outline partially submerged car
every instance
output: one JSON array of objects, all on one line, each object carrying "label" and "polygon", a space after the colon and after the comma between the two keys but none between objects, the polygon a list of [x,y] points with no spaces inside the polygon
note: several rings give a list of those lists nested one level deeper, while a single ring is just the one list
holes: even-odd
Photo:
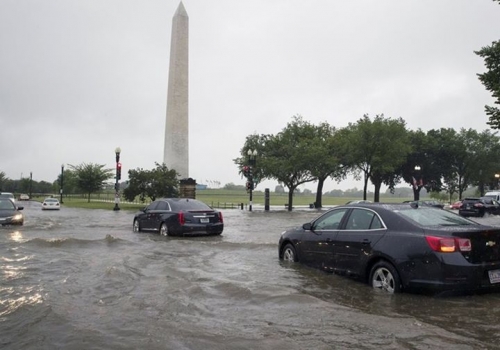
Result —
[{"label": "partially submerged car", "polygon": [[20,211],[25,208],[22,206],[18,206],[14,203],[13,203],[11,199],[7,198],[0,198],[0,225],[4,226],[9,225],[18,225],[22,226],[24,223],[24,216]]},{"label": "partially submerged car", "polygon": [[453,212],[409,203],[394,204],[362,203],[354,205],[338,206],[300,227],[288,229],[281,234],[278,246],[279,259],[290,262],[298,262],[317,267],[323,270],[353,277],[367,283],[374,288],[391,293],[410,291],[438,293],[445,292],[500,291],[500,228],[486,226],[460,216]]},{"label": "partially submerged car", "polygon": [[42,210],[60,210],[60,203],[58,199],[57,198],[49,197],[50,198],[45,198],[43,202],[42,203]]},{"label": "partially submerged car", "polygon": [[133,229],[135,232],[146,231],[152,231],[159,232],[162,236],[214,235],[220,235],[223,231],[224,226],[222,213],[213,209],[206,204],[195,199],[183,198],[163,198],[153,202],[134,216],[133,223]]}]

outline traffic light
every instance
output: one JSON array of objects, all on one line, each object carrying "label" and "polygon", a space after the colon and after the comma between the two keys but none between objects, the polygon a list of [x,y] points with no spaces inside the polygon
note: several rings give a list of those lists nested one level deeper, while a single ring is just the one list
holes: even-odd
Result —
[{"label": "traffic light", "polygon": [[254,185],[252,181],[247,181],[246,184],[246,190],[249,191],[254,189]]},{"label": "traffic light", "polygon": [[242,171],[244,176],[247,177],[249,176],[250,168],[249,166],[243,166]]},{"label": "traffic light", "polygon": [[253,170],[252,167],[249,167],[248,176],[249,179],[252,179],[253,174]]},{"label": "traffic light", "polygon": [[121,179],[121,171],[122,165],[121,163],[117,163],[116,172],[116,179],[119,180]]}]

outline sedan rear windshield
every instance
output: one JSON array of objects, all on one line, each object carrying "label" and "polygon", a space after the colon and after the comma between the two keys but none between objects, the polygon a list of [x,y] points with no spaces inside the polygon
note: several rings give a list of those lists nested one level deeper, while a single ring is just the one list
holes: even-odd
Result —
[{"label": "sedan rear windshield", "polygon": [[409,219],[418,225],[423,227],[438,226],[456,226],[479,225],[473,221],[460,216],[456,214],[443,209],[423,208],[408,208],[410,209],[399,210],[398,213],[408,219]]},{"label": "sedan rear windshield", "polygon": [[173,210],[196,211],[200,211],[201,210],[205,211],[208,210],[212,210],[209,206],[202,202],[195,200],[181,200],[179,201],[175,201],[171,202],[171,207],[172,205]]}]

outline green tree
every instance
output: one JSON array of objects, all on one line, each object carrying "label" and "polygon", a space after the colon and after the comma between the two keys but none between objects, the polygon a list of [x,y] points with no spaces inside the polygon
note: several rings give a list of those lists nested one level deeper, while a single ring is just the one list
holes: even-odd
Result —
[{"label": "green tree", "polygon": [[495,134],[497,133],[490,130],[484,130],[482,133],[473,133],[473,139],[475,140],[471,145],[471,149],[470,151],[472,158],[471,170],[469,175],[470,185],[477,186],[480,194],[484,195],[486,188],[496,188],[498,179],[495,178],[495,174],[500,173],[500,166],[499,162],[500,154],[500,138]]},{"label": "green tree", "polygon": [[[495,100],[493,104],[500,105],[500,41],[495,41],[490,46],[486,46],[475,52],[478,55],[484,59],[485,64],[487,71],[481,74],[477,74],[479,79],[486,89],[487,91],[491,92]],[[485,105],[485,111],[489,118],[488,124],[494,129],[500,129],[500,110],[498,107]]]},{"label": "green tree", "polygon": [[317,180],[315,176],[311,174],[311,162],[317,160],[312,160],[308,155],[312,154],[310,149],[314,144],[313,139],[315,134],[311,132],[310,124],[304,122],[300,116],[295,116],[282,131],[275,135],[272,135],[264,139],[265,140],[261,154],[260,161],[263,173],[265,177],[275,179],[288,188],[288,210],[291,211],[293,207],[293,195],[298,186],[305,183]]},{"label": "green tree", "polygon": [[[421,189],[425,187],[427,191],[441,191],[443,172],[443,165],[441,161],[442,154],[440,152],[441,148],[438,134],[431,132],[426,133],[419,129],[415,131],[409,131],[408,136],[411,149],[406,158],[399,171],[403,180],[412,187],[414,200],[419,200]],[[419,170],[415,170],[418,165]]]},{"label": "green tree", "polygon": [[342,155],[340,154],[340,150],[337,146],[340,141],[340,133],[336,134],[336,129],[325,122],[318,125],[313,125],[303,122],[304,133],[311,133],[311,138],[307,139],[307,145],[304,149],[303,156],[309,160],[307,168],[308,168],[312,177],[316,178],[317,182],[315,205],[316,208],[322,208],[322,196],[324,183],[329,177],[338,178],[345,175],[345,171],[341,164]]},{"label": "green tree", "polygon": [[439,192],[445,190],[456,189],[461,199],[461,194],[468,186],[466,177],[468,155],[464,137],[460,135],[457,131],[451,128],[442,128],[438,130],[430,130],[427,134],[433,150],[431,157],[436,163],[435,167],[440,174],[439,183],[435,185],[431,191]]},{"label": "green tree", "polygon": [[256,150],[258,154],[256,164],[253,170],[253,176],[257,183],[264,178],[274,179],[289,189],[288,198],[288,210],[291,211],[293,207],[293,195],[298,186],[304,183],[317,180],[317,178],[310,173],[311,166],[310,149],[314,144],[313,140],[315,136],[311,124],[307,123],[299,116],[295,116],[282,131],[275,135],[260,135],[254,134],[247,137],[244,145],[240,152],[241,156],[233,161],[238,165],[240,174],[244,165],[248,164],[247,154],[248,150]]},{"label": "green tree", "polygon": [[[74,194],[78,192],[78,183],[76,175],[71,169],[67,169],[65,168],[64,170],[62,187],[63,185],[63,194]],[[61,174],[59,174],[57,178],[53,183],[53,188],[59,193],[60,193],[61,185]]]},{"label": "green tree", "polygon": [[345,165],[357,180],[363,178],[364,183],[363,194],[363,199],[367,200],[367,186],[370,179],[374,182],[375,188],[377,191],[373,198],[378,202],[379,198],[381,184],[384,180],[388,183],[397,181],[395,179],[391,180],[389,174],[394,173],[404,162],[406,156],[410,149],[404,120],[400,118],[394,120],[378,114],[372,121],[368,115],[364,115],[356,124],[350,123],[345,129],[343,133],[344,140],[341,145],[344,156]]},{"label": "green tree", "polygon": [[88,202],[90,202],[90,194],[100,191],[103,187],[106,181],[114,177],[114,169],[105,169],[103,165],[96,164],[90,163],[83,163],[77,166],[69,165],[69,166],[75,174],[77,182],[78,188],[82,191],[88,195]]},{"label": "green tree", "polygon": [[400,180],[400,175],[398,172],[401,166],[406,160],[408,154],[411,150],[411,145],[409,141],[408,131],[404,120],[400,118],[396,119],[387,119],[383,118],[375,118],[372,124],[378,136],[378,139],[375,146],[377,150],[373,159],[372,170],[372,175],[370,179],[374,186],[374,202],[379,202],[381,185],[385,183],[392,191]]},{"label": "green tree", "polygon": [[166,197],[175,198],[179,196],[179,183],[178,179],[179,175],[173,168],[169,170],[165,163],[160,164],[155,162],[156,168],[155,168],[149,172],[150,178],[150,182],[147,188],[147,193],[153,202],[157,198]]},{"label": "green tree", "polygon": [[3,189],[4,187],[4,183],[9,179],[5,176],[7,175],[2,171],[0,171],[0,191],[4,191]]},{"label": "green tree", "polygon": [[173,169],[169,170],[165,164],[161,164],[155,163],[156,168],[149,170],[137,169],[128,171],[129,179],[128,186],[123,193],[126,200],[133,201],[138,195],[140,200],[143,204],[149,197],[153,202],[156,198],[165,197],[179,197],[179,185],[178,178],[179,174]]},{"label": "green tree", "polygon": [[134,201],[138,195],[140,201],[143,203],[146,201],[147,195],[147,188],[149,184],[149,172],[140,168],[134,169],[130,169],[128,172],[128,186],[124,189],[123,194],[124,198],[128,201]]}]

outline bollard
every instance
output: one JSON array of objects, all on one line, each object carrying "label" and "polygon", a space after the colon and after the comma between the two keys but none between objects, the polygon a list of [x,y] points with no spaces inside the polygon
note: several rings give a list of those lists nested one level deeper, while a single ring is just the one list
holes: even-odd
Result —
[{"label": "bollard", "polygon": [[239,204],[241,205],[241,210],[245,209],[244,208],[244,204],[243,203]]},{"label": "bollard", "polygon": [[265,191],[265,211],[269,211],[270,205],[270,195],[269,188],[266,188]]}]

